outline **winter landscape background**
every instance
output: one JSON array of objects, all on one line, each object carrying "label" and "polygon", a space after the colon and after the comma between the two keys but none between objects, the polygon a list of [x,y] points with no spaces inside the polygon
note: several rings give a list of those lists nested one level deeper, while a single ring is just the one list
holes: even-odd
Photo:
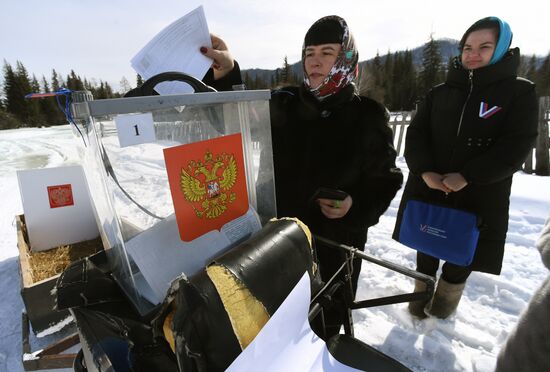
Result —
[{"label": "winter landscape background", "polygon": [[[421,321],[411,318],[406,309],[406,304],[389,305],[354,312],[356,337],[398,360],[415,371],[492,371],[497,354],[535,290],[548,274],[534,245],[550,210],[550,177],[539,177],[518,172],[514,177],[510,211],[510,221],[502,274],[498,276],[480,273],[472,273],[457,312],[446,320],[428,319]],[[0,290],[2,297],[0,308],[0,372],[22,372],[21,331],[21,312],[25,310],[19,293],[20,283],[16,237],[15,215],[23,213],[15,170],[78,164],[83,152],[82,141],[74,136],[68,125],[48,128],[30,128],[0,131],[0,203],[2,212],[0,216]],[[390,239],[401,194],[400,191],[378,224],[370,229],[366,252],[375,256],[413,269],[415,265],[415,252]],[[358,298],[365,299],[410,291],[413,284],[411,279],[371,264],[364,263],[360,279]],[[30,341],[35,351],[69,331],[65,330],[60,333],[39,338],[33,336]],[[401,156],[397,161],[406,176],[408,172],[404,160]]]}]

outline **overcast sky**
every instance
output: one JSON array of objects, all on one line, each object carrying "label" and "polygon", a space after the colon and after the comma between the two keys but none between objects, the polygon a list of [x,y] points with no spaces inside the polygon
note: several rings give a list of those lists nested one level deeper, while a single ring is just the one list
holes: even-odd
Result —
[{"label": "overcast sky", "polygon": [[169,24],[200,5],[204,7],[210,31],[222,36],[243,68],[262,68],[273,69],[280,66],[286,54],[290,63],[298,61],[304,34],[314,21],[325,15],[336,14],[346,19],[357,41],[361,60],[371,58],[376,54],[416,47],[426,42],[432,31],[436,38],[446,37],[459,39],[466,28],[476,20],[485,16],[496,15],[509,22],[514,33],[513,45],[520,47],[523,54],[546,55],[550,50],[550,38],[548,30],[548,20],[550,16],[550,1],[493,1],[377,0],[318,0],[314,1],[284,0],[263,1],[259,0],[158,0],[154,1],[134,0],[2,0],[0,7],[0,56],[12,65],[18,60],[39,78],[43,74],[50,80],[52,67],[66,77],[71,68],[83,77],[107,80],[116,90],[123,75],[135,85],[135,73],[130,65],[130,59],[156,34]]}]

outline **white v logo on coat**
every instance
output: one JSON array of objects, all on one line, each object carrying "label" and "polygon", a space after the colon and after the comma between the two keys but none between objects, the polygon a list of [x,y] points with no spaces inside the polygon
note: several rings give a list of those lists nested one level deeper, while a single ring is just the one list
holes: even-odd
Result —
[{"label": "white v logo on coat", "polygon": [[493,115],[502,109],[502,108],[498,106],[494,106],[489,109],[488,108],[488,104],[482,101],[481,100],[479,112],[479,117],[485,119],[486,119]]}]

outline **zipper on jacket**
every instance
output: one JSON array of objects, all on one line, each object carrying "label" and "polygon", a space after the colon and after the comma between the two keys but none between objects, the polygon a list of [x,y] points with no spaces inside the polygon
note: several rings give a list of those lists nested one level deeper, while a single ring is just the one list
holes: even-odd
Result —
[{"label": "zipper on jacket", "polygon": [[454,142],[453,140],[453,145],[450,158],[449,161],[449,169],[453,169],[453,163],[457,144],[457,140],[460,133],[461,127],[463,120],[465,109],[468,103],[473,90],[473,70],[468,70],[468,74],[469,84],[470,85],[468,94],[466,99],[463,105],[460,117],[456,135]]},{"label": "zipper on jacket", "polygon": [[470,87],[468,95],[462,109],[460,118],[457,130],[457,132],[456,136],[458,137],[460,132],[462,123],[463,121],[463,117],[465,110],[467,104],[469,100],[472,93],[473,87],[473,70],[469,70],[468,76],[469,80]]}]

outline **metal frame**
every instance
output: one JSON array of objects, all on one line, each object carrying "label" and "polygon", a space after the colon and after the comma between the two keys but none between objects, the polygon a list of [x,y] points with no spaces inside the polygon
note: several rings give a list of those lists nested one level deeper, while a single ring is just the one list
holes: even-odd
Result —
[{"label": "metal frame", "polygon": [[201,105],[216,104],[228,102],[241,102],[248,101],[269,100],[271,95],[269,90],[256,90],[252,91],[239,91],[196,93],[173,95],[119,98],[75,103],[72,106],[75,119],[84,119],[88,116],[96,117],[110,115],[126,114],[140,112],[148,112],[153,110],[166,109],[180,106],[191,105]]},{"label": "metal frame", "polygon": [[29,340],[29,319],[26,313],[23,311],[22,318],[22,363],[25,371],[32,371],[50,369],[72,368],[73,366],[74,360],[77,354],[73,353],[65,354],[61,354],[62,352],[79,343],[79,338],[77,333],[75,333],[49,345],[37,354],[34,359],[25,360],[24,356],[32,353]]},{"label": "metal frame", "polygon": [[[333,296],[339,291],[342,286],[348,286],[348,290],[344,290],[343,294],[346,307],[347,318],[344,322],[344,330],[347,335],[354,336],[353,321],[350,311],[365,308],[407,302],[426,300],[432,297],[435,289],[435,278],[393,263],[373,257],[356,248],[342,244],[336,242],[319,236],[315,236],[315,240],[319,241],[331,248],[340,250],[346,252],[347,258],[334,275],[312,299],[308,318],[310,321],[317,317],[322,311],[324,306],[331,306]],[[420,281],[426,283],[426,290],[421,292],[413,292],[359,301],[355,301],[351,284],[351,262],[356,257]],[[337,279],[345,269],[344,280]]]}]

